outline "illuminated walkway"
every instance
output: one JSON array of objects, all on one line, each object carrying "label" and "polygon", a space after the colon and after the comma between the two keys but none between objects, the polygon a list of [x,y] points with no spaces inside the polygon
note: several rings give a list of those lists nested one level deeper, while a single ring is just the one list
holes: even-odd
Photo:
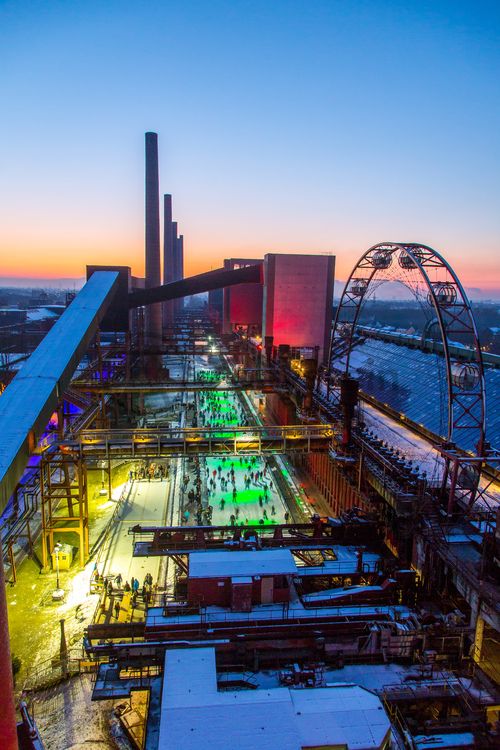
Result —
[{"label": "illuminated walkway", "polygon": [[140,581],[141,586],[147,573],[151,574],[155,583],[157,579],[159,560],[152,558],[133,558],[132,553],[132,538],[127,531],[136,524],[147,525],[161,525],[165,523],[169,489],[169,480],[152,480],[151,482],[145,481],[136,481],[132,482],[129,496],[122,508],[115,524],[100,554],[98,564],[98,571],[101,575],[114,577],[121,574],[124,583],[134,577]]}]

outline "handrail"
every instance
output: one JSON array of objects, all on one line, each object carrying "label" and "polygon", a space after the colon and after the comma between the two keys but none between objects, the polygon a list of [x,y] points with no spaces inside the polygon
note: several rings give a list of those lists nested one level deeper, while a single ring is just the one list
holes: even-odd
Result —
[{"label": "handrail", "polygon": [[233,613],[225,611],[215,612],[202,609],[182,615],[155,615],[149,610],[146,622],[148,628],[160,625],[187,625],[194,624],[215,625],[219,623],[230,623],[236,625],[242,623],[276,621],[288,622],[294,620],[311,620],[338,617],[345,617],[347,621],[352,617],[389,616],[391,620],[396,621],[405,616],[409,611],[406,607],[395,605],[379,606],[360,605],[354,606],[329,607],[312,609],[283,607],[275,607],[265,610],[254,611],[247,613],[243,612]]},{"label": "handrail", "polygon": [[259,426],[261,425],[220,427],[209,426],[196,428],[192,427],[109,429],[82,430],[77,439],[70,442],[81,442],[106,439],[129,439],[154,438],[185,437],[218,438],[224,435],[231,438],[235,435],[258,435],[283,437],[281,436],[293,437],[318,435],[322,437],[330,437],[333,433],[333,424],[302,424],[278,426],[274,425]]}]

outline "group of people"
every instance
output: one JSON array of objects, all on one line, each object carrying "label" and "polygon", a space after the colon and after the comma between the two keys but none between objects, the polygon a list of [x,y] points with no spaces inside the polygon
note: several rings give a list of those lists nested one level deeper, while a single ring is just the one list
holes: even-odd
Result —
[{"label": "group of people", "polygon": [[[197,525],[211,525],[212,509],[210,505],[203,505],[202,500],[202,481],[199,457],[190,460],[192,464],[190,473],[185,472],[182,478],[180,485],[182,500],[181,523],[187,524],[192,513],[195,515]],[[187,498],[187,503],[184,499]]]},{"label": "group of people", "polygon": [[96,566],[94,570],[93,576],[95,583],[102,584],[102,588],[109,597],[114,597],[114,602],[113,606],[117,620],[121,609],[120,600],[126,592],[131,594],[130,600],[133,607],[137,606],[137,601],[139,596],[141,597],[146,609],[151,602],[153,590],[153,577],[151,573],[146,573],[141,587],[139,579],[132,577],[130,581],[123,581],[123,577],[120,572],[115,576],[104,576],[99,573]]},{"label": "group of people", "polygon": [[142,481],[146,480],[149,482],[156,479],[161,481],[168,477],[168,467],[166,467],[162,464],[151,463],[148,465],[142,466],[138,469],[129,470],[129,481]]},{"label": "group of people", "polygon": [[[243,509],[248,512],[250,510],[249,499],[247,494],[251,487],[258,488],[261,492],[256,499],[260,510],[252,508],[252,515],[260,512],[259,524],[263,524],[272,520],[277,514],[276,506],[267,507],[272,495],[272,482],[266,463],[262,465],[257,457],[227,458],[223,456],[218,464],[214,465],[213,459],[208,459],[205,468],[205,475],[208,499],[213,497],[220,511],[225,511],[231,525],[239,524],[244,525],[250,522],[248,518],[241,519]],[[217,500],[217,496],[220,491],[224,494]],[[242,469],[245,473],[241,478]]]},{"label": "group of people", "polygon": [[[195,459],[194,472],[185,473],[181,482],[182,503],[181,522],[185,524],[195,521],[196,525],[212,525],[214,507],[225,513],[223,523],[243,525],[256,521],[260,524],[275,523],[274,518],[278,515],[277,506],[271,504],[273,483],[266,463],[261,458],[242,456],[238,458],[222,456],[216,464],[212,459]],[[197,421],[202,426],[219,428],[249,424],[243,404],[234,394],[215,390],[200,392],[197,396]],[[216,370],[209,370],[198,373],[198,380],[206,382],[215,382],[222,376]],[[252,489],[256,489],[260,492],[253,502],[248,493]]]},{"label": "group of people", "polygon": [[223,374],[215,370],[202,370],[197,373],[197,380],[203,382],[215,383],[219,383],[223,378]]},{"label": "group of people", "polygon": [[199,394],[198,409],[199,422],[203,426],[221,428],[233,425],[239,425],[243,426],[248,425],[248,421],[242,405],[230,394],[221,393],[216,391],[209,391]]}]

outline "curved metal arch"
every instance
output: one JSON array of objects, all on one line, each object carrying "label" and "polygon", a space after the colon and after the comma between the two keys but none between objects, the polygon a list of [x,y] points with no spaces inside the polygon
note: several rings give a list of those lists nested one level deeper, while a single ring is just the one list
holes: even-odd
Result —
[{"label": "curved metal arch", "polygon": [[[349,371],[350,356],[355,340],[356,328],[364,302],[379,277],[381,281],[390,268],[398,264],[401,275],[413,273],[419,281],[423,281],[427,291],[427,301],[434,308],[436,322],[440,331],[445,361],[448,399],[447,431],[446,440],[451,441],[457,438],[460,430],[474,431],[474,444],[478,455],[482,455],[485,436],[485,389],[482,357],[477,330],[470,303],[461,282],[448,262],[436,251],[425,245],[414,243],[383,242],[373,246],[366,251],[354,267],[346,283],[338,306],[332,331],[329,358],[329,372],[336,356],[345,356],[345,372]],[[474,354],[473,371],[466,374],[460,371],[465,367],[458,361],[452,361],[450,354],[450,339],[455,334],[467,335],[468,345]],[[433,270],[436,274],[442,271],[450,278],[432,280],[430,274]],[[402,278],[395,278],[409,286]]]}]

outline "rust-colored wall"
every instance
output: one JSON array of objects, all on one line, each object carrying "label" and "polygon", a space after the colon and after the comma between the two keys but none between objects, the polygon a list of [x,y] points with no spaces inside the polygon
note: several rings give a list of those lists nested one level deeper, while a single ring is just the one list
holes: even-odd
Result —
[{"label": "rust-colored wall", "polygon": [[[202,605],[230,606],[231,592],[230,579],[206,579],[196,578],[194,579],[188,578],[188,602],[193,605],[204,604]],[[217,585],[222,582],[222,585]]]},{"label": "rust-colored wall", "polygon": [[[238,589],[246,589],[247,587],[240,584],[233,586],[230,578],[219,579],[215,578],[189,578],[188,583],[188,602],[195,606],[201,604],[206,606],[211,605],[230,608],[234,606],[234,597],[233,590]],[[257,605],[262,603],[262,576],[255,576],[248,586],[247,593],[240,592],[236,593],[236,601],[242,604],[247,596],[251,604]],[[274,580],[273,597],[273,602],[284,602],[289,600],[289,589],[284,575],[272,576]]]},{"label": "rust-colored wall", "polygon": [[351,484],[341,470],[330,458],[327,453],[311,453],[296,457],[294,461],[298,464],[308,473],[328,502],[334,516],[338,516],[342,512],[356,506],[368,511],[367,505],[358,491],[354,481],[357,475],[353,473],[353,483]]},{"label": "rust-colored wall", "polygon": [[291,400],[287,397],[280,396],[280,394],[275,393],[266,394],[266,409],[271,417],[277,424],[281,425],[296,424],[298,420],[297,421],[295,406]]},{"label": "rust-colored wall", "polygon": [[231,600],[231,607],[232,611],[246,612],[250,612],[252,608],[252,590],[253,586],[250,584],[236,584],[232,585]]}]

